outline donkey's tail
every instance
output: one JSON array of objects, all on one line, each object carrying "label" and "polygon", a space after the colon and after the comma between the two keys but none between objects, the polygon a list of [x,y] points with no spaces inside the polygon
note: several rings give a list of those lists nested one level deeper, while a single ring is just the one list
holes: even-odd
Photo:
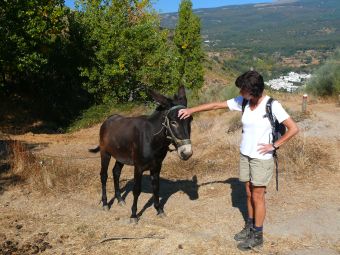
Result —
[{"label": "donkey's tail", "polygon": [[100,147],[98,145],[97,147],[93,149],[91,149],[87,150],[92,153],[96,153],[100,151]]}]

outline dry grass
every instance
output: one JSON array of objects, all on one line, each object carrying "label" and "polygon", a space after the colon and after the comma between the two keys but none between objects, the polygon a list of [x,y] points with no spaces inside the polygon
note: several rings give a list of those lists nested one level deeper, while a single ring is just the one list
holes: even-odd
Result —
[{"label": "dry grass", "polygon": [[324,171],[331,171],[335,169],[332,158],[333,156],[332,151],[329,147],[329,141],[328,143],[320,139],[308,137],[308,138],[302,135],[298,135],[300,136],[295,137],[284,146],[278,151],[279,157],[279,161],[282,167],[279,167],[284,169],[284,173],[290,177],[293,177],[297,179],[307,179],[311,177],[315,174]]},{"label": "dry grass", "polygon": [[231,119],[229,123],[230,124],[229,126],[228,133],[232,133],[241,129],[242,127],[241,117],[243,117],[239,114],[235,115],[231,118]]},{"label": "dry grass", "polygon": [[178,179],[183,178],[191,178],[195,175],[201,177],[206,177],[228,172],[232,175],[236,174],[238,170],[238,165],[239,151],[238,146],[232,144],[227,141],[223,144],[218,144],[213,147],[208,149],[203,147],[196,146],[194,149],[194,154],[190,160],[186,161],[182,161],[178,159],[177,155],[171,155],[171,158],[165,161],[164,166],[162,169],[162,175],[168,178]]},{"label": "dry grass", "polygon": [[23,182],[29,186],[31,191],[32,190],[45,193],[50,191],[50,193],[71,191],[80,187],[85,186],[85,184],[83,180],[84,174],[75,167],[70,165],[61,159],[41,158],[33,154],[25,144],[19,141],[9,141],[10,153],[9,159],[10,165],[10,170],[8,174],[10,176],[15,176],[19,178],[21,182]]},{"label": "dry grass", "polygon": [[16,175],[21,176],[22,180],[26,180],[33,176],[37,175],[39,172],[39,166],[38,162],[35,157],[27,148],[28,147],[24,144],[18,141],[10,141],[9,145],[11,154],[10,157],[11,172]]},{"label": "dry grass", "polygon": [[235,135],[228,135],[228,119],[231,114],[222,114],[218,115],[212,114],[208,116],[205,115],[195,118],[192,127],[193,156],[187,161],[180,161],[175,153],[173,153],[166,158],[162,172],[162,174],[170,178],[190,178],[194,175],[205,177],[228,172],[232,175],[237,174],[239,153],[238,145],[239,133],[235,131]]},{"label": "dry grass", "polygon": [[301,111],[292,111],[289,109],[287,109],[288,114],[290,115],[295,122],[300,122],[306,119],[310,119],[313,115],[314,114],[310,111],[303,112]]}]

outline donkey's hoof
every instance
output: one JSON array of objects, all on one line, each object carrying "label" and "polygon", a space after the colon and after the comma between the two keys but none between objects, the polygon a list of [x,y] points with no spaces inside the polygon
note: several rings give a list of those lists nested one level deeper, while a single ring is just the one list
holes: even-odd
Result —
[{"label": "donkey's hoof", "polygon": [[138,222],[138,218],[130,218],[130,223],[133,224],[137,224]]},{"label": "donkey's hoof", "polygon": [[119,206],[125,206],[126,204],[124,200],[120,200],[118,203]]},{"label": "donkey's hoof", "polygon": [[104,211],[109,211],[109,206],[108,205],[104,205],[103,208]]},{"label": "donkey's hoof", "polygon": [[161,212],[156,215],[160,218],[165,218],[167,215],[163,212]]}]

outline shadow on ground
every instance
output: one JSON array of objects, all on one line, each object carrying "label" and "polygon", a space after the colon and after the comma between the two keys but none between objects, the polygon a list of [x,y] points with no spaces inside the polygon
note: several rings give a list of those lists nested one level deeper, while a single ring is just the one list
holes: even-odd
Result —
[{"label": "shadow on ground", "polygon": [[[163,208],[170,197],[174,194],[178,192],[182,192],[186,194],[190,200],[194,200],[198,199],[198,192],[197,177],[193,176],[191,180],[174,180],[176,181],[160,178],[160,189],[159,194],[160,200],[160,204]],[[153,193],[151,185],[151,178],[147,175],[143,175],[142,180],[142,188],[141,193]],[[129,193],[133,191],[134,182],[133,179],[127,182],[125,186],[121,188],[122,194],[122,198],[125,200]],[[153,205],[153,197],[151,197],[146,203],[143,207],[138,214],[138,218],[146,211],[146,209]],[[114,197],[110,200],[109,204],[110,208],[113,204],[115,199]]]},{"label": "shadow on ground", "polygon": [[245,221],[246,220],[248,216],[247,215],[247,200],[246,191],[244,185],[244,183],[240,182],[238,178],[229,178],[229,179],[222,181],[215,181],[203,183],[198,186],[203,186],[212,184],[217,183],[229,184],[231,189],[231,194],[232,206],[239,209],[240,212]]},{"label": "shadow on ground", "polygon": [[[186,194],[190,200],[195,200],[199,198],[198,192],[199,188],[203,186],[212,184],[217,183],[229,184],[231,188],[231,198],[233,207],[238,208],[245,221],[247,217],[246,193],[244,185],[238,178],[230,178],[226,180],[220,181],[215,181],[203,183],[198,185],[196,175],[194,175],[191,180],[176,180],[174,181],[162,178],[160,178],[160,203],[163,207],[172,195],[178,192],[182,192]],[[142,179],[142,193],[148,193],[152,194],[151,180],[149,175],[144,175]],[[121,187],[122,194],[122,198],[125,200],[129,193],[133,191],[133,187],[134,183],[133,179],[130,179],[122,189]],[[153,197],[151,197],[145,204],[138,214],[139,218],[147,209],[153,205]],[[110,200],[109,204],[110,208],[113,204],[115,199],[114,197]]]}]

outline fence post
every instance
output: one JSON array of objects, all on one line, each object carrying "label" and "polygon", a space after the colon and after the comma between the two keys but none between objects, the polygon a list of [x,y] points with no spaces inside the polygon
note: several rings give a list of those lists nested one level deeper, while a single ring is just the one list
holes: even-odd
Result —
[{"label": "fence post", "polygon": [[307,101],[308,95],[306,94],[304,94],[302,98],[302,113],[306,113],[307,107]]}]

